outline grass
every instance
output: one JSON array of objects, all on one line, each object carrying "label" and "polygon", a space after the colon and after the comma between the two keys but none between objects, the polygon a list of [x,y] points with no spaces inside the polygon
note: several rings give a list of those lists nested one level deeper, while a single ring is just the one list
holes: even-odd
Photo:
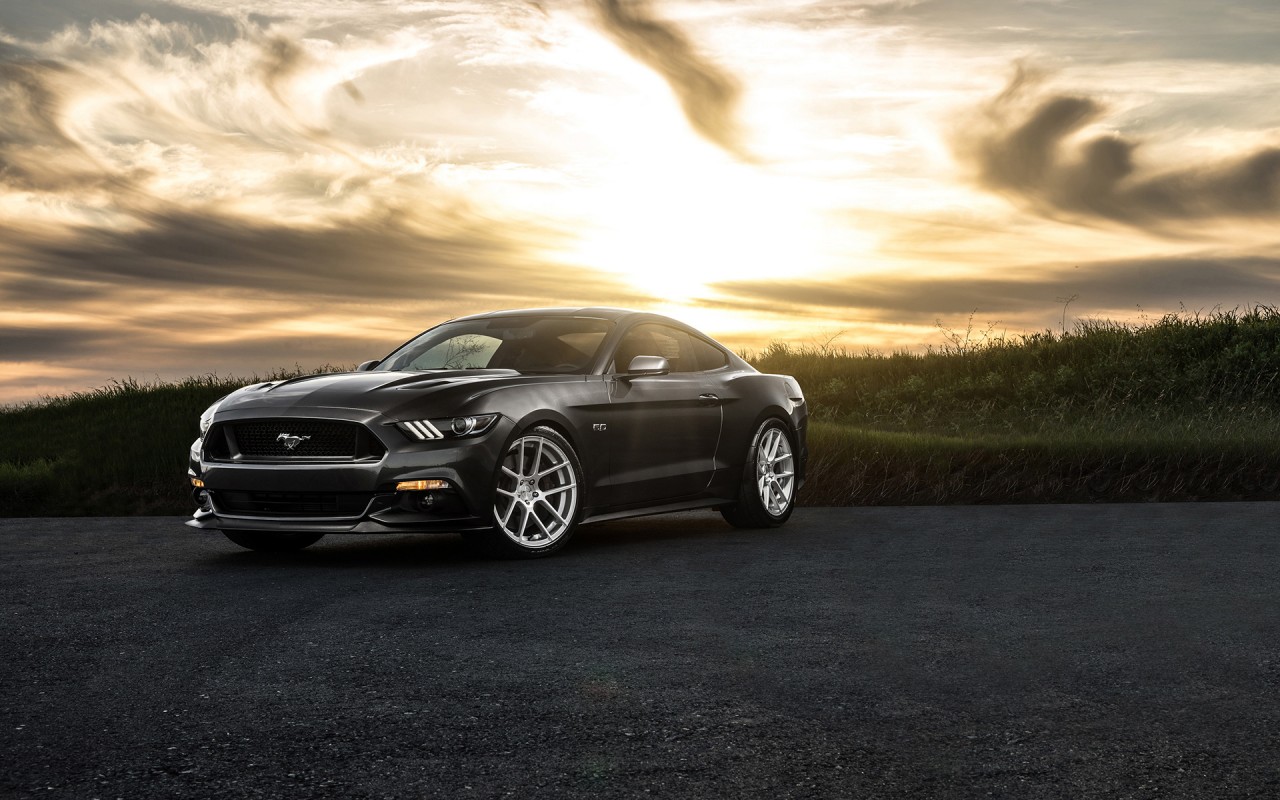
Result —
[{"label": "grass", "polygon": [[838,423],[817,422],[811,427],[809,477],[802,498],[810,505],[891,505],[1000,503],[1184,501],[1189,500],[1255,500],[1280,498],[1280,456],[1273,444],[1245,438],[1214,440],[1204,437],[1181,439],[1168,434],[1149,435],[1134,429],[1114,438],[1081,436],[1072,431],[1061,437],[1018,434],[991,434],[967,436],[873,430]]},{"label": "grass", "polygon": [[[1280,499],[1280,310],[1262,306],[1242,311],[1173,315],[1139,326],[1084,321],[1071,330],[992,339],[987,332],[944,332],[946,344],[925,354],[882,354],[776,343],[749,358],[760,370],[795,375],[805,389],[812,415],[810,476],[801,500],[813,505]],[[186,513],[190,506],[184,480],[187,454],[200,412],[219,397],[243,384],[305,373],[299,368],[260,378],[198,376],[174,383],[119,381],[97,390],[57,397],[0,412],[0,515]]]},{"label": "grass", "polygon": [[1273,420],[1280,409],[1280,310],[1261,306],[1244,312],[1230,311],[1204,315],[1169,315],[1139,328],[1089,320],[1062,334],[1046,332],[997,339],[945,331],[949,343],[927,354],[856,354],[828,347],[798,348],[777,342],[751,360],[762,371],[785,372],[798,378],[819,417],[877,429],[947,433],[963,436],[992,431],[1041,434],[1057,428],[1107,430],[1151,423],[1168,431],[1181,425],[1189,430],[1207,424],[1215,431],[1237,425],[1248,428],[1258,419]]},{"label": "grass", "polygon": [[[97,389],[49,398],[0,412],[0,516],[170,514],[189,512],[191,506],[185,479],[189,446],[198,435],[198,417],[205,408],[232,390],[260,380],[281,379],[311,372],[299,368],[277,371],[266,377],[194,376],[175,382],[142,383],[128,378]],[[336,371],[329,366],[316,371]]]}]

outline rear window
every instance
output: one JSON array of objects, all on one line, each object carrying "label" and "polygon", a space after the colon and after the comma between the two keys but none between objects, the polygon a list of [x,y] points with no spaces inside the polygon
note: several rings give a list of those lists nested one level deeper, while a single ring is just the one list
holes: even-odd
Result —
[{"label": "rear window", "polygon": [[725,366],[729,363],[727,355],[717,346],[699,337],[692,337],[693,350],[700,370],[705,371],[717,369]]}]

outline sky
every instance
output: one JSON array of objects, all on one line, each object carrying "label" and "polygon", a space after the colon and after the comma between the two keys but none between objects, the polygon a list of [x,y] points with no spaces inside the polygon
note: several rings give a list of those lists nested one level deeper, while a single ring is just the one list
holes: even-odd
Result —
[{"label": "sky", "polygon": [[935,348],[966,328],[1012,336],[1097,318],[1137,324],[1165,313],[1280,304],[1280,6],[1275,1],[1133,0],[788,0],[561,0],[428,2],[421,0],[0,0],[0,403],[16,403],[130,377],[145,381],[211,373],[241,375],[378,358],[416,333],[451,317],[502,308],[605,304],[654,310],[685,320],[739,351],[777,341],[883,352]]}]

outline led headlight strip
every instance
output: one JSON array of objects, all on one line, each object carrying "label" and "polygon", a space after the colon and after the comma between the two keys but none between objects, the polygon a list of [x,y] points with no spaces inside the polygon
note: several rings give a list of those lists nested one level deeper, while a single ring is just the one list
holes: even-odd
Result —
[{"label": "led headlight strip", "polygon": [[414,438],[420,441],[439,439],[443,438],[443,434],[428,420],[419,420],[415,421],[408,421],[395,423],[397,427]]}]

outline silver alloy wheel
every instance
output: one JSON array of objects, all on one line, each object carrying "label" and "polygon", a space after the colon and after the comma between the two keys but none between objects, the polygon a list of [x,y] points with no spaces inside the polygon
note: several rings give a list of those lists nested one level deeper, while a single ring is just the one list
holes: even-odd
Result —
[{"label": "silver alloy wheel", "polygon": [[578,499],[578,482],[571,460],[562,448],[546,437],[535,434],[517,439],[509,449],[500,467],[495,502],[495,519],[500,529],[514,542],[524,548],[538,549],[550,546],[568,530],[576,514]]},{"label": "silver alloy wheel", "polygon": [[781,428],[775,426],[768,428],[760,439],[756,453],[756,482],[762,505],[769,514],[775,517],[781,517],[792,503],[794,491],[794,460],[789,439]]}]

